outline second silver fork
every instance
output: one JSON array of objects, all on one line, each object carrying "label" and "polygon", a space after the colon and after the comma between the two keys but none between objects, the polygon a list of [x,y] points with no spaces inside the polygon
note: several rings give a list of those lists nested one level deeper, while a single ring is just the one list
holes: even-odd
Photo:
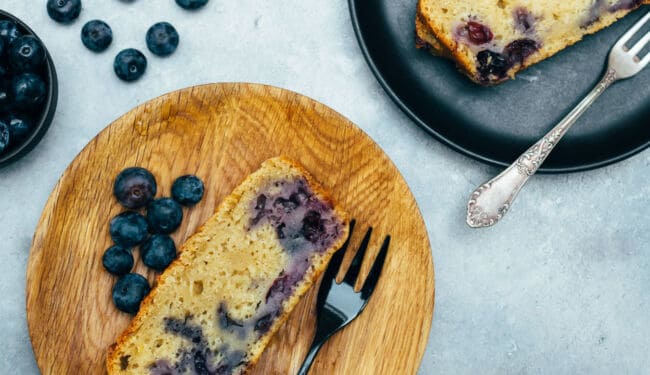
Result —
[{"label": "second silver fork", "polygon": [[494,225],[506,214],[521,188],[538,169],[564,135],[576,121],[587,109],[610,85],[619,80],[631,77],[641,71],[650,61],[650,53],[641,59],[638,55],[650,41],[650,32],[646,33],[635,45],[629,48],[624,45],[650,20],[650,12],[648,12],[619,39],[612,49],[609,55],[607,69],[602,79],[586,97],[550,131],[541,139],[521,155],[517,160],[501,173],[489,181],[481,185],[472,193],[467,206],[467,224],[472,227],[486,227]]}]

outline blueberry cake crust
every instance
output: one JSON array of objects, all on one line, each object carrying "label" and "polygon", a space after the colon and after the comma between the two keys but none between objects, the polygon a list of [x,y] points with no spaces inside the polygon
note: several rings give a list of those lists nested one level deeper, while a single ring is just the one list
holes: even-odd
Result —
[{"label": "blueberry cake crust", "polygon": [[207,374],[211,375],[244,374],[253,366],[272,337],[304,294],[324,269],[333,254],[347,238],[348,218],[303,168],[288,159],[279,157],[267,160],[222,202],[214,215],[184,244],[180,255],[159,278],[156,286],[145,299],[139,312],[126,330],[109,350],[107,357],[108,374]]},{"label": "blueberry cake crust", "polygon": [[483,85],[494,85],[514,77],[516,73],[536,63],[581,40],[583,36],[605,28],[643,4],[650,4],[650,0],[547,0],[543,1],[523,0],[486,0],[468,1],[446,0],[419,0],[416,18],[416,47],[454,60],[461,71],[476,83]]}]

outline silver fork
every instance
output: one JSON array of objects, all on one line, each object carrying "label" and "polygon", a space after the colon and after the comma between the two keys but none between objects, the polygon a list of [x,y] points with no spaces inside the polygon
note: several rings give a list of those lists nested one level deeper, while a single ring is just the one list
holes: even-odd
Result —
[{"label": "silver fork", "polygon": [[613,47],[609,55],[607,69],[602,79],[582,101],[551,130],[541,139],[521,155],[517,160],[501,173],[489,181],[481,185],[472,193],[467,206],[467,224],[474,228],[491,226],[497,223],[507,212],[522,187],[539,168],[556,145],[575,122],[587,109],[610,85],[619,80],[631,77],[641,71],[650,61],[650,52],[643,58],[637,56],[650,41],[650,32],[646,33],[635,45],[629,48],[624,45],[650,20],[650,12],[648,12],[619,39]]},{"label": "silver fork", "polygon": [[354,219],[350,223],[350,233],[346,242],[343,246],[332,258],[324,274],[318,294],[316,308],[317,312],[317,329],[311,347],[297,375],[307,375],[307,374],[318,352],[327,339],[353,321],[365,308],[378,282],[387,254],[390,242],[390,236],[386,236],[378,254],[360,291],[355,291],[355,286],[361,267],[364,255],[369,244],[372,231],[372,227],[368,229],[353,259],[343,280],[340,284],[336,283],[336,277],[350,241],[355,224]]}]

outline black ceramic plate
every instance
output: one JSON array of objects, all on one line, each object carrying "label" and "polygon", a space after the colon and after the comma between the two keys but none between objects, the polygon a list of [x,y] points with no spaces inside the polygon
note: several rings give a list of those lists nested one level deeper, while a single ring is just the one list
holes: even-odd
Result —
[{"label": "black ceramic plate", "polygon": [[[516,79],[494,87],[480,87],[458,72],[452,62],[414,48],[414,23],[417,0],[348,0],[356,34],[366,59],[382,86],[403,111],[419,125],[440,141],[469,156],[494,165],[506,166],[551,128],[583,98],[599,80],[604,68],[609,49],[624,32],[650,8],[646,6],[613,25],[519,74]],[[609,88],[579,120],[547,159],[541,172],[571,172],[599,167],[624,159],[650,146],[650,67],[633,78],[620,82]]]}]

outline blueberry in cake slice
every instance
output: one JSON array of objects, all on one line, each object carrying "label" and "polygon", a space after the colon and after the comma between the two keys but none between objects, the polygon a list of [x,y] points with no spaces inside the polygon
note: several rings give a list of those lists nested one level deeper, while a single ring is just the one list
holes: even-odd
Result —
[{"label": "blueberry in cake slice", "polygon": [[469,1],[447,0],[419,0],[416,19],[416,47],[428,49],[433,53],[453,59],[461,71],[477,83],[484,85],[496,84],[513,77],[517,72],[558,52],[566,47],[579,41],[584,36],[605,28],[643,4],[650,4],[650,0],[546,0],[542,1],[524,0],[481,0]]},{"label": "blueberry in cake slice", "polygon": [[297,164],[284,158],[272,158],[263,163],[260,169],[247,177],[221,204],[214,215],[183,245],[180,255],[159,277],[157,285],[146,298],[131,324],[110,349],[107,358],[108,374],[243,374],[256,362],[271,338],[302,296],[322,272],[333,254],[346,240],[348,228],[348,219],[309,174]]}]

